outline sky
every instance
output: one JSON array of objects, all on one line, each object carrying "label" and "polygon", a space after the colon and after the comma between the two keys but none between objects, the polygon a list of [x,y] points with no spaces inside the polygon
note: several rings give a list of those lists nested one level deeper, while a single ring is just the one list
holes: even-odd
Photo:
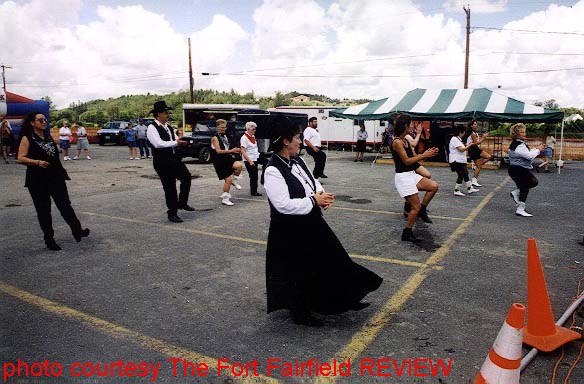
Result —
[{"label": "sky", "polygon": [[253,93],[257,96],[273,96],[276,91],[321,94],[336,98],[361,99],[378,99],[415,88],[463,88],[464,79],[466,15],[462,7],[467,4],[471,13],[469,88],[489,88],[530,103],[554,99],[562,107],[584,108],[584,1],[472,0],[222,0],[32,0],[0,1],[0,63],[13,68],[6,69],[6,90],[34,99],[49,95],[59,109],[75,102],[137,94],[162,94],[188,89],[188,37],[191,41],[195,88]]}]

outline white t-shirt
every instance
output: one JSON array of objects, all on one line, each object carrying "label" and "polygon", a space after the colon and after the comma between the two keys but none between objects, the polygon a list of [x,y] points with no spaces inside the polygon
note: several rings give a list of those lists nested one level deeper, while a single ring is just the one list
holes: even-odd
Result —
[{"label": "white t-shirt", "polygon": [[552,149],[553,150],[554,148],[555,143],[556,145],[556,138],[550,135],[546,137],[546,145]]},{"label": "white t-shirt", "polygon": [[455,136],[451,138],[449,145],[449,164],[454,162],[466,164],[467,162],[466,150],[462,152],[457,149],[459,147],[464,145],[461,140],[459,136]]},{"label": "white t-shirt", "polygon": [[304,131],[304,140],[308,140],[313,146],[317,147],[321,147],[321,137],[317,129],[311,127],[307,127]]},{"label": "white t-shirt", "polygon": [[257,142],[253,144],[245,134],[242,136],[240,140],[240,145],[245,151],[247,155],[251,160],[255,162],[259,158],[259,154]]},{"label": "white t-shirt", "polygon": [[82,126],[78,128],[77,133],[78,138],[87,138],[87,136],[86,129]]},{"label": "white t-shirt", "polygon": [[65,140],[69,141],[71,132],[70,128],[66,127],[61,127],[59,130],[60,140]]},{"label": "white t-shirt", "polygon": [[360,128],[357,132],[357,140],[363,141],[367,139],[368,138],[368,134],[366,130],[361,131]]}]

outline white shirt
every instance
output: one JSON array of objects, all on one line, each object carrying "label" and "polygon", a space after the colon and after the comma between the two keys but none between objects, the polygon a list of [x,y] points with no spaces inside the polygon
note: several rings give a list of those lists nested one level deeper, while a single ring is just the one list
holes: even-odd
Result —
[{"label": "white shirt", "polygon": [[304,140],[308,140],[313,146],[317,147],[321,147],[321,137],[317,129],[311,127],[307,127],[304,131]]},{"label": "white shirt", "polygon": [[[283,214],[298,215],[305,215],[311,212],[314,206],[311,197],[315,195],[310,178],[298,164],[292,165],[292,173],[302,184],[305,190],[306,197],[302,198],[297,198],[291,199],[289,193],[288,187],[284,178],[280,172],[276,167],[272,166],[267,167],[264,178],[264,188],[270,201],[277,211]],[[324,192],[324,189],[318,180],[315,179],[316,192]]]},{"label": "white shirt", "polygon": [[552,136],[550,135],[546,137],[546,145],[552,149],[553,150],[554,148],[555,143],[556,145],[556,139]]},{"label": "white shirt", "polygon": [[82,127],[82,126],[77,129],[77,134],[78,138],[87,138],[86,128]]},{"label": "white shirt", "polygon": [[252,143],[245,134],[241,137],[240,141],[240,145],[245,151],[248,157],[254,162],[259,158],[259,154],[257,142],[256,140],[256,143]]},{"label": "white shirt", "polygon": [[65,140],[69,141],[70,139],[71,132],[70,128],[66,127],[61,127],[59,130],[60,140]]},{"label": "white shirt", "polygon": [[459,146],[465,147],[461,140],[459,136],[453,136],[450,141],[449,146],[449,164],[454,162],[466,164],[467,162],[466,150],[462,152],[457,149]]},{"label": "white shirt", "polygon": [[363,141],[367,139],[368,138],[368,134],[366,130],[361,131],[361,129],[360,128],[357,132],[357,140],[359,141]]},{"label": "white shirt", "polygon": [[[164,141],[161,138],[156,127],[152,124],[149,124],[147,131],[147,135],[148,139],[152,145],[156,148],[170,148],[175,147],[178,145],[176,140]],[[154,120],[157,124],[162,126],[167,132],[172,139],[172,136],[168,124],[161,124],[158,120]]]}]

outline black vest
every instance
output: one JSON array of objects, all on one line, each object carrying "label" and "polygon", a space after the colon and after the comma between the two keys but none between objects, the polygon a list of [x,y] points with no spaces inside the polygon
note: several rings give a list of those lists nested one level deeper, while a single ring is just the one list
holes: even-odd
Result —
[{"label": "black vest", "polygon": [[[152,152],[154,157],[157,162],[163,162],[163,163],[175,161],[180,159],[174,155],[174,148],[158,148],[152,147]],[[157,130],[161,140],[166,141],[173,141],[177,139],[175,137],[171,127],[169,127],[170,132],[171,130],[172,138],[169,134],[164,127],[158,124],[155,120],[152,124]]]},{"label": "black vest", "polygon": [[[282,158],[278,158],[278,155],[274,154],[268,163],[267,167],[274,166],[283,176],[288,188],[289,194],[291,199],[296,198],[306,198],[306,192],[303,185],[292,172],[292,165],[295,164],[299,165],[308,176],[313,188],[316,189],[315,181],[311,173],[302,159],[297,156],[291,158],[289,165],[285,163],[286,159]],[[294,217],[300,217],[297,215],[286,215],[279,212],[276,209],[268,199],[270,205],[271,219],[294,221]],[[316,205],[311,214],[317,214],[321,215],[322,213]]]},{"label": "black vest", "polygon": [[[402,173],[416,170],[420,165],[418,162],[408,165],[405,164],[399,155],[398,152],[393,149],[393,142],[392,144],[391,151],[392,157],[394,161],[395,167],[395,173]],[[413,152],[411,145],[407,139],[402,142],[404,142],[404,148],[408,158],[414,157]],[[407,147],[406,145],[407,142]]]},{"label": "black vest", "polygon": [[[59,158],[59,151],[52,137],[47,135],[42,139],[37,137],[33,132],[26,136],[29,142],[29,149],[27,157],[31,159],[45,161],[51,165],[46,168],[42,168],[36,165],[28,165],[26,173],[25,186],[30,186],[36,184],[44,184],[58,179],[70,180],[68,175]],[[48,153],[46,149],[41,148],[41,144],[47,146],[45,147],[50,148],[51,154]]]},{"label": "black vest", "polygon": [[[233,155],[229,153],[225,154],[218,154],[216,150],[217,149],[211,148],[211,161],[214,162],[223,158],[229,158],[233,157]],[[212,136],[217,138],[219,143],[219,149],[224,150],[226,149],[223,141],[220,134],[216,133],[218,134]],[[228,139],[226,135],[223,136]],[[230,144],[230,148],[232,148],[231,146]]]}]

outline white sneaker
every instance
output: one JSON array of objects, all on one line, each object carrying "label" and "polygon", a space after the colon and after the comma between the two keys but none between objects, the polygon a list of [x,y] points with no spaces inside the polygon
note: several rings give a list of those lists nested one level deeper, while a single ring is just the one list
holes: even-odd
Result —
[{"label": "white sneaker", "polygon": [[65,161],[67,161],[71,159],[67,156],[66,156],[62,159]]},{"label": "white sneaker", "polygon": [[469,194],[475,193],[480,191],[478,190],[480,189],[476,189],[471,186],[471,187],[467,189],[468,193]]},{"label": "white sneaker", "polygon": [[519,202],[517,205],[516,211],[516,215],[524,217],[533,217],[533,215],[526,212],[525,210],[525,206],[526,206],[524,202]]},{"label": "white sneaker", "polygon": [[472,179],[472,186],[475,187],[481,187],[483,186],[479,184],[477,179],[474,176]]},{"label": "white sneaker", "polygon": [[134,160],[134,157],[130,157],[129,160]]},{"label": "white sneaker", "polygon": [[455,190],[454,193],[455,196],[464,196],[466,195],[459,190]]},{"label": "white sneaker", "polygon": [[138,157],[136,157],[135,160],[140,160],[140,158]]},{"label": "white sneaker", "polygon": [[237,190],[241,190],[242,188],[242,186],[236,182],[234,181],[236,180],[232,180],[232,184]]},{"label": "white sneaker", "polygon": [[80,157],[77,156],[73,157],[73,160],[78,160],[79,158]]},{"label": "white sneaker", "polygon": [[86,156],[86,157],[87,160],[91,160],[91,157],[90,156]]},{"label": "white sneaker", "polygon": [[519,198],[519,190],[517,189],[512,191],[511,190],[510,194],[516,204],[518,204],[520,203]]},{"label": "white sneaker", "polygon": [[234,205],[234,203],[230,201],[231,196],[228,192],[224,192],[221,196],[223,205],[232,206]]}]

